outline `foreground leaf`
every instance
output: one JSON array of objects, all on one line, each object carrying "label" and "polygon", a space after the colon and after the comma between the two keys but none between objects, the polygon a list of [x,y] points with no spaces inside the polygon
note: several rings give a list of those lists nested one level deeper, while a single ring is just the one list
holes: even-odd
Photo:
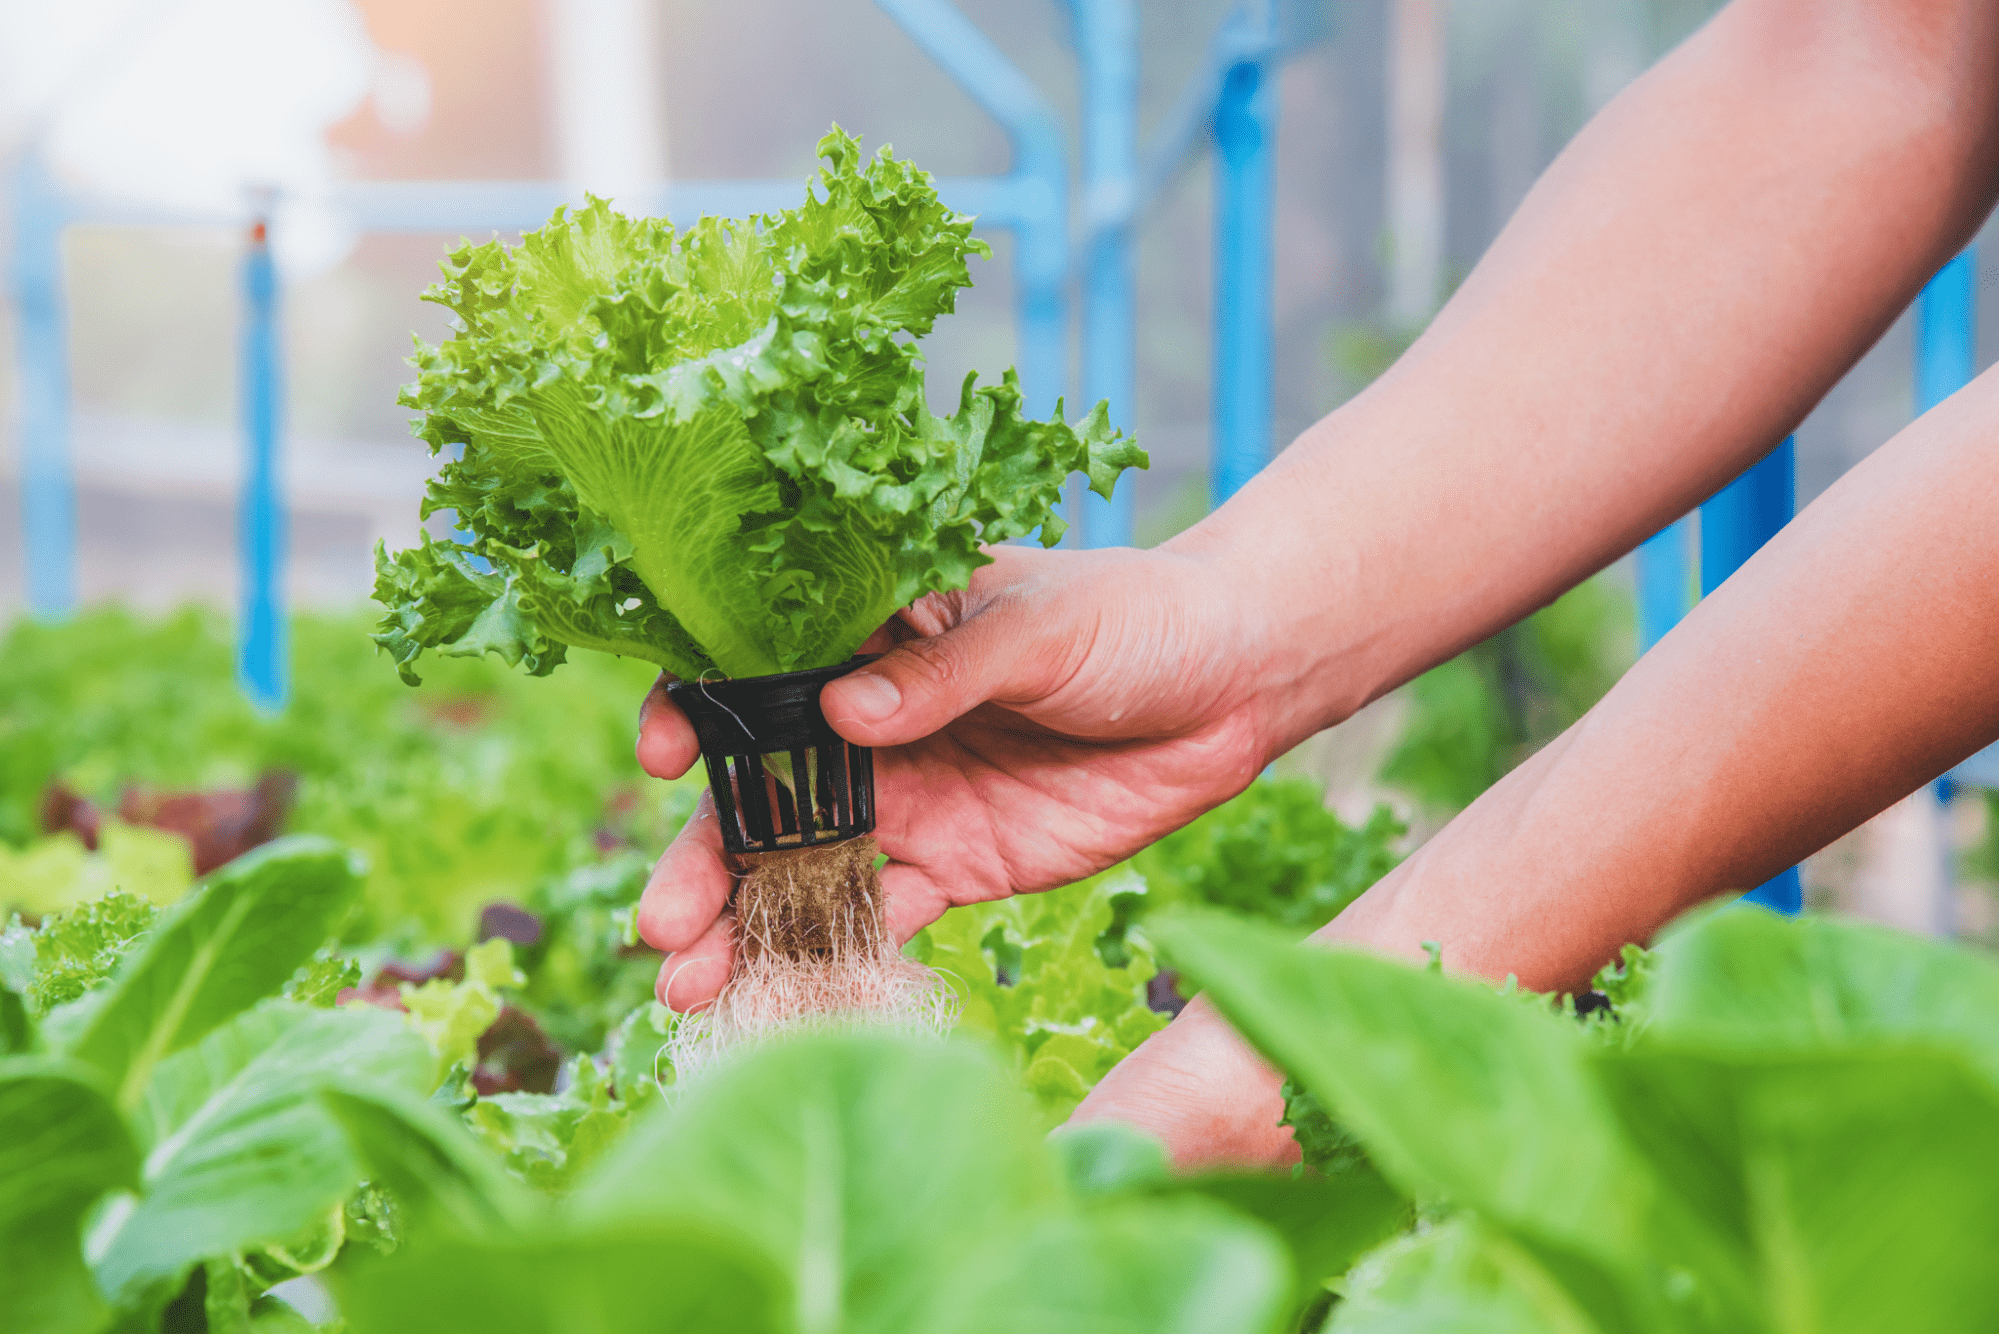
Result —
[{"label": "foreground leaf", "polygon": [[152,929],[150,937],[103,991],[84,998],[63,1024],[53,1015],[49,1028],[71,1056],[97,1067],[112,1084],[119,1107],[135,1109],[157,1064],[260,999],[277,991],[332,933],[358,897],[362,878],[351,855],[334,842],[311,836],[295,836],[270,843],[230,863]]},{"label": "foreground leaf", "polygon": [[953,1282],[942,1286],[931,1315],[917,1328],[962,1331],[1235,1331],[1271,1329],[1283,1313],[1292,1281],[1286,1256],[1264,1229],[1240,1215],[1196,1198],[1105,1206],[1082,1213],[1054,1212],[1012,1237],[988,1239],[982,1253],[965,1257]]},{"label": "foreground leaf", "polygon": [[754,1248],[729,1240],[708,1224],[656,1222],[596,1233],[566,1229],[510,1240],[450,1240],[415,1245],[389,1258],[360,1265],[336,1280],[340,1306],[348,1328],[357,1331],[616,1331],[789,1331],[793,1301],[780,1270]]},{"label": "foreground leaf", "polygon": [[459,1117],[436,1104],[345,1079],[329,1082],[318,1095],[345,1131],[370,1181],[392,1192],[405,1218],[411,1225],[447,1228],[469,1236],[528,1226],[537,1214],[529,1195],[503,1170],[496,1156],[470,1134]]},{"label": "foreground leaf", "polygon": [[1023,1216],[1064,1196],[1022,1097],[984,1055],[964,1047],[855,1036],[793,1044],[757,1054],[687,1090],[679,1108],[636,1126],[579,1190],[575,1209],[584,1222],[700,1217],[758,1242],[794,1274],[797,1310],[790,1323],[802,1329],[907,1329],[917,1324],[937,1277],[1004,1235]]},{"label": "foreground leaf", "polygon": [[346,1134],[317,1098],[320,1087],[362,1071],[374,1083],[415,1093],[423,1089],[431,1069],[430,1053],[396,1016],[362,1007],[331,1011],[272,1000],[217,1029],[199,1044],[161,1063],[135,1119],[147,1148],[141,1195],[116,1209],[94,1229],[90,1244],[103,1291],[127,1302],[155,1282],[176,1277],[195,1261],[269,1242],[283,1242],[314,1227],[353,1190],[361,1174]]},{"label": "foreground leaf", "polygon": [[0,1256],[6,1257],[6,1280],[0,1284],[0,1330],[91,1329],[102,1321],[103,1309],[82,1254],[80,1228],[84,1212],[106,1191],[137,1186],[140,1155],[126,1126],[89,1068],[41,1057],[0,1057],[0,1240]]},{"label": "foreground leaf", "polygon": [[1984,954],[1874,924],[1834,918],[1786,919],[1759,907],[1739,905],[1726,911],[1696,914],[1667,932],[1653,953],[1653,978],[1649,1003],[1655,1036],[1708,1049],[1769,1054],[1875,1047],[1883,1042],[1910,1041],[1955,1051],[1999,1085],[1999,962]]},{"label": "foreground leaf", "polygon": [[1622,1134],[1584,1060],[1591,1049],[1574,1026],[1495,995],[1487,988],[1363,954],[1295,946],[1274,932],[1214,914],[1187,914],[1154,929],[1164,948],[1254,1045],[1328,1103],[1394,1183],[1413,1197],[1445,1196],[1581,1255],[1616,1264],[1638,1252],[1655,1185]]}]

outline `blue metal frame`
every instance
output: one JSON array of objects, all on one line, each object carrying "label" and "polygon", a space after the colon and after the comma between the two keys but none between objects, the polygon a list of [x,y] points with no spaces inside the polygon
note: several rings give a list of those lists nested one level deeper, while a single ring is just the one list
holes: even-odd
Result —
[{"label": "blue metal frame", "polygon": [[283,391],[278,280],[270,249],[267,218],[259,217],[252,225],[243,261],[242,406],[246,458],[238,509],[239,572],[242,581],[237,653],[238,683],[255,704],[269,710],[282,709],[289,697],[289,641],[285,594],[288,518],[279,476]]},{"label": "blue metal frame", "polygon": [[1215,318],[1212,405],[1211,503],[1218,506],[1239,491],[1269,460],[1271,440],[1276,119],[1275,62],[1264,56],[1249,56],[1234,63],[1225,74],[1213,119],[1215,147]]},{"label": "blue metal frame", "polygon": [[18,160],[11,185],[14,202],[11,277],[17,312],[22,529],[29,609],[46,621],[68,616],[76,607],[76,500],[69,446],[69,391],[61,235],[69,216],[61,193],[39,156],[29,152]]},{"label": "blue metal frame", "polygon": [[[1133,0],[1071,0],[1077,47],[1083,70],[1084,209],[1083,408],[1108,400],[1112,421],[1129,423],[1135,406],[1134,205],[1138,184],[1137,103],[1138,82],[1137,13]],[[1127,478],[1109,501],[1081,488],[1080,526],[1083,542],[1093,548],[1131,546],[1134,539],[1133,481]]]},{"label": "blue metal frame", "polygon": [[[1699,509],[1701,596],[1710,594],[1792,518],[1795,507],[1795,437],[1789,437]],[[1743,896],[1746,902],[1758,903],[1786,914],[1795,914],[1802,909],[1802,889],[1798,869],[1792,866]]]},{"label": "blue metal frame", "polygon": [[[1976,368],[1976,296],[1977,278],[1975,248],[1968,248],[1941,269],[1923,289],[1915,309],[1914,352],[1915,408],[1918,416],[1929,411],[1972,381]],[[1999,787],[1999,745],[1992,746],[1969,758],[1937,781],[1937,799],[1947,804],[1958,786]]]}]

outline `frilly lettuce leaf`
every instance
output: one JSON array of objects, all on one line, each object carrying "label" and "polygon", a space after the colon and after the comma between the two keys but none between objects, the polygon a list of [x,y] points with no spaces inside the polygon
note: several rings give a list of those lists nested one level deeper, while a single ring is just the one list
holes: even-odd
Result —
[{"label": "frilly lettuce leaf", "polygon": [[680,233],[663,219],[626,218],[595,197],[509,247],[497,241],[458,248],[426,298],[452,310],[454,336],[438,347],[417,342],[418,380],[399,401],[422,412],[416,431],[446,462],[427,490],[423,516],[451,508],[470,542],[423,541],[393,556],[378,548],[376,597],[389,608],[376,636],[409,681],[420,652],[499,657],[545,675],[572,646],[649,659],[680,675],[758,675],[839,663],[898,608],[929,591],[965,587],[987,544],[1039,532],[1051,546],[1064,528],[1052,509],[1070,472],[1085,472],[1100,495],[1146,456],[1109,424],[1104,404],[1073,426],[1025,418],[1015,374],[983,388],[967,377],[956,413],[940,419],[928,410],[917,342],[970,282],[966,257],[988,253],[971,220],[941,204],[927,175],[883,151],[864,163],[858,143],[837,128],[818,145],[826,164],[799,209],[739,221],[705,218]]}]

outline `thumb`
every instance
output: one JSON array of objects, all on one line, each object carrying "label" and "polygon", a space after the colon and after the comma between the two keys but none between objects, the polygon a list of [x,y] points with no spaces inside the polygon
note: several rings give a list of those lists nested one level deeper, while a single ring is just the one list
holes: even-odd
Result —
[{"label": "thumb", "polygon": [[960,625],[935,636],[905,641],[872,664],[826,684],[821,693],[821,707],[829,723],[846,739],[863,746],[901,745],[927,737],[985,701],[1000,697],[1010,703],[1036,699],[1059,684],[1067,651],[1051,654],[1018,603],[989,609]]}]

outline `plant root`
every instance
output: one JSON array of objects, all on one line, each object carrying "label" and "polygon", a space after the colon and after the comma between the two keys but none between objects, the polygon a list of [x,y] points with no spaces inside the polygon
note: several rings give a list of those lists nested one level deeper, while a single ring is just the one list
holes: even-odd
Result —
[{"label": "plant root", "polygon": [[830,845],[731,858],[738,881],[732,898],[735,911],[735,963],[730,979],[709,1008],[684,1016],[672,1031],[669,1058],[679,1079],[686,1079],[737,1049],[798,1032],[866,1025],[941,1036],[956,1021],[957,996],[934,970],[903,955],[888,931],[884,896],[875,867],[878,846],[872,837]]}]

